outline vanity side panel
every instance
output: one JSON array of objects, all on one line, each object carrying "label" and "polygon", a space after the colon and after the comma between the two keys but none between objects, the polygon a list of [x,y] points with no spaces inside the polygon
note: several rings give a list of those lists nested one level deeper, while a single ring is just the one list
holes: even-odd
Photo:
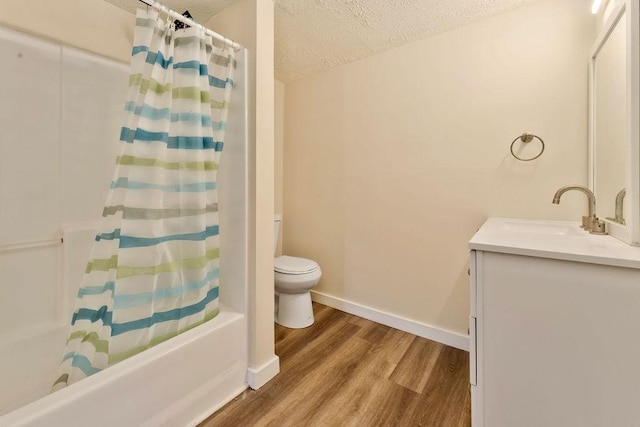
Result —
[{"label": "vanity side panel", "polygon": [[482,367],[482,329],[479,324],[478,305],[478,301],[481,301],[482,285],[482,263],[483,251],[471,250],[469,262],[470,268],[470,309],[469,324],[470,346],[470,359],[471,417],[473,427],[481,427],[484,425],[482,412],[483,408],[482,397],[482,376],[483,372]]},{"label": "vanity side panel", "polygon": [[470,291],[470,316],[475,317],[477,316],[477,258],[481,256],[482,251],[471,250],[469,260]]},{"label": "vanity side panel", "polygon": [[485,426],[575,426],[638,425],[640,421],[636,403],[640,401],[640,340],[636,340],[640,315],[640,270],[524,256],[484,252],[482,263],[482,291],[478,298],[478,329],[482,336],[482,364],[478,366],[482,380],[483,417]]}]

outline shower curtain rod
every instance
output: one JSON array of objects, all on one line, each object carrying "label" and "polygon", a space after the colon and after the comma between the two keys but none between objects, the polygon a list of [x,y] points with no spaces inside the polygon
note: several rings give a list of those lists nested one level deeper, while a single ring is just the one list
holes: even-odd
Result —
[{"label": "shower curtain rod", "polygon": [[180,21],[189,26],[200,27],[204,29],[206,34],[217,40],[221,41],[230,46],[235,50],[242,48],[242,45],[215,32],[167,7],[152,0],[137,0],[154,9],[165,13],[172,18]]}]

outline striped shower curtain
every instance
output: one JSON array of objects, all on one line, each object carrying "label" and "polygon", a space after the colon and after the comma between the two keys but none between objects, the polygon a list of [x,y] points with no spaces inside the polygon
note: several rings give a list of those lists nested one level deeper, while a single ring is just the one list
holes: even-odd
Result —
[{"label": "striped shower curtain", "polygon": [[226,118],[235,62],[232,48],[216,43],[199,28],[174,29],[154,11],[138,10],[129,82],[130,89],[121,136],[121,150],[103,214],[102,220],[77,298],[70,331],[59,374],[53,386],[55,391],[215,317],[218,312],[219,232],[216,174],[223,145]]}]

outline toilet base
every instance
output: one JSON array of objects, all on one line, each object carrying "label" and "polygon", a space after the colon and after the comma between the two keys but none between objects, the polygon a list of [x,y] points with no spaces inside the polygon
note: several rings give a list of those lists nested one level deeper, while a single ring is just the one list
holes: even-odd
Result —
[{"label": "toilet base", "polygon": [[277,297],[278,301],[275,319],[276,323],[289,328],[299,329],[308,327],[314,323],[313,311],[310,292],[306,292],[293,294],[279,292]]}]

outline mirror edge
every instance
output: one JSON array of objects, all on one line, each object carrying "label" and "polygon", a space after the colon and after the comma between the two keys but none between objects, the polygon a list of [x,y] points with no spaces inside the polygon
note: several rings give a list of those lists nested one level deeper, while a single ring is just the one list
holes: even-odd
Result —
[{"label": "mirror edge", "polygon": [[631,207],[631,216],[628,228],[630,239],[630,244],[634,246],[640,246],[640,45],[640,0],[626,0],[625,2],[628,13],[627,26],[627,79],[630,89],[627,93],[627,115],[629,122],[627,129],[627,135],[629,143],[629,172],[627,182],[627,196],[631,196],[628,202]]},{"label": "mirror edge", "polygon": [[627,53],[626,78],[630,89],[627,93],[626,105],[627,127],[625,134],[628,148],[626,189],[627,187],[626,203],[630,206],[629,213],[625,226],[609,220],[605,219],[609,232],[612,236],[633,246],[640,246],[640,78],[639,43],[640,11],[639,0],[625,0],[615,7],[610,16],[604,24],[595,41],[589,59],[589,94],[588,165],[588,186],[595,194],[595,171],[596,167],[595,146],[595,78],[596,71],[595,60],[597,55],[623,15],[627,12],[626,27]]}]

